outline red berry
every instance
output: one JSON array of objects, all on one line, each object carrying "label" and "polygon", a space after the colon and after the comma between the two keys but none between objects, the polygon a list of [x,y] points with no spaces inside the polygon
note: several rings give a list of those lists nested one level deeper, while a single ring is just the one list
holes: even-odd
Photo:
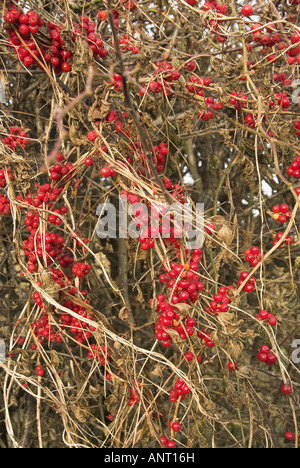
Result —
[{"label": "red berry", "polygon": [[29,27],[25,24],[21,24],[19,27],[19,31],[22,36],[24,36],[28,35],[30,31]]},{"label": "red berry", "polygon": [[72,67],[71,66],[68,62],[63,62],[61,65],[61,70],[66,73],[71,71]]},{"label": "red berry", "polygon": [[194,354],[190,351],[189,351],[185,353],[185,357],[187,361],[189,361],[193,360],[194,356]]},{"label": "red berry", "polygon": [[212,234],[216,229],[214,224],[210,223],[209,223],[205,225],[205,230],[208,234]]},{"label": "red berry", "polygon": [[98,12],[98,16],[97,14],[99,20],[101,21],[105,21],[107,19],[108,15],[107,11],[103,10],[102,10]]},{"label": "red berry", "polygon": [[258,315],[259,315],[260,319],[262,320],[266,320],[269,316],[269,312],[268,312],[265,310],[261,310]]},{"label": "red berry", "polygon": [[294,433],[290,432],[286,432],[284,435],[285,439],[291,442],[294,442],[295,441],[295,437]]},{"label": "red berry", "polygon": [[98,135],[96,131],[94,130],[90,132],[87,135],[87,137],[90,142],[94,142],[98,137]]},{"label": "red berry", "polygon": [[263,353],[268,354],[270,352],[270,348],[266,345],[262,345],[260,348],[260,352]]},{"label": "red berry", "polygon": [[259,352],[257,355],[257,359],[261,362],[267,362],[268,356],[266,353]]},{"label": "red berry", "polygon": [[89,157],[85,159],[85,165],[90,166],[94,165],[93,164],[93,158]]},{"label": "red berry", "polygon": [[276,317],[270,314],[269,315],[268,321],[269,325],[274,326],[277,324],[277,320]]},{"label": "red berry", "polygon": [[43,377],[45,373],[45,372],[42,366],[37,366],[36,369],[37,375]]},{"label": "red berry", "polygon": [[282,394],[283,392],[286,396],[287,395],[291,394],[292,390],[292,387],[288,384],[286,384],[282,386],[281,388]]},{"label": "red berry", "polygon": [[238,370],[237,369],[237,367],[235,362],[229,362],[228,365],[228,369],[232,371]]},{"label": "red berry", "polygon": [[300,42],[300,34],[298,33],[294,33],[291,37],[291,42],[294,44],[296,44]]},{"label": "red berry", "polygon": [[267,355],[267,363],[270,367],[271,366],[277,362],[277,358],[275,354],[271,352]]},{"label": "red berry", "polygon": [[168,441],[166,445],[167,448],[175,448],[176,446],[174,442],[175,441]]},{"label": "red berry", "polygon": [[244,5],[241,11],[242,13],[242,15],[247,17],[251,16],[253,12],[253,7],[249,4],[245,4],[247,5]]},{"label": "red berry", "polygon": [[106,178],[111,177],[111,169],[109,167],[105,167],[101,169],[100,172],[101,176],[105,177]]},{"label": "red berry", "polygon": [[176,421],[172,423],[171,424],[171,429],[175,432],[179,432],[181,430],[181,426],[180,422],[176,422]]}]

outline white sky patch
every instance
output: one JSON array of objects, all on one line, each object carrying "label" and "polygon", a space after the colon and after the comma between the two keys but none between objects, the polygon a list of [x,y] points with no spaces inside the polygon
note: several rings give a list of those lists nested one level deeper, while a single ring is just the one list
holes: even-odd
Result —
[{"label": "white sky patch", "polygon": [[193,185],[195,181],[194,180],[191,174],[189,173],[187,173],[183,178],[185,184],[189,185]]},{"label": "white sky patch", "polygon": [[264,195],[269,197],[272,196],[273,192],[272,188],[264,179],[262,182],[262,192]]}]

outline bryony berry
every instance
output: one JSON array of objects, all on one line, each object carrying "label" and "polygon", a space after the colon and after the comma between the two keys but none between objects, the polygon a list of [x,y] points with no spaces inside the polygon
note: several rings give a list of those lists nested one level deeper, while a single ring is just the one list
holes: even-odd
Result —
[{"label": "bryony berry", "polygon": [[90,166],[94,165],[93,164],[93,158],[89,157],[85,159],[85,165]]},{"label": "bryony berry", "polygon": [[292,387],[288,384],[284,384],[283,386],[282,384],[281,390],[283,394],[287,395],[291,394],[292,390]]},{"label": "bryony berry", "polygon": [[98,16],[97,14],[99,20],[101,21],[105,21],[107,19],[108,15],[107,11],[103,10],[102,10],[98,12]]},{"label": "bryony berry", "polygon": [[100,172],[101,176],[105,177],[106,178],[111,177],[111,169],[109,167],[105,167],[101,169]]},{"label": "bryony berry", "polygon": [[192,361],[194,357],[194,355],[191,351],[187,351],[185,354],[185,357],[187,361]]},{"label": "bryony berry", "polygon": [[284,435],[284,436],[286,440],[291,442],[295,441],[295,437],[294,433],[290,432],[286,432]]},{"label": "bryony berry", "polygon": [[180,422],[175,421],[175,422],[172,423],[171,428],[174,432],[179,432],[181,430],[181,426]]},{"label": "bryony berry", "polygon": [[36,369],[37,375],[43,377],[45,373],[45,372],[42,366],[37,366]]},{"label": "bryony berry", "polygon": [[247,5],[244,5],[241,11],[242,13],[242,15],[247,17],[251,16],[253,12],[253,7],[249,4],[245,4]]}]

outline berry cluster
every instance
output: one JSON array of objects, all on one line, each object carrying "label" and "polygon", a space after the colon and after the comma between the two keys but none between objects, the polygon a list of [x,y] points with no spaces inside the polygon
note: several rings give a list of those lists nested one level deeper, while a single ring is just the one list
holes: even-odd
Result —
[{"label": "berry cluster", "polygon": [[130,398],[127,405],[132,406],[139,403],[140,401],[140,397],[139,392],[136,387],[140,386],[139,382],[137,381],[136,381],[134,386],[130,388]]},{"label": "berry cluster", "polygon": [[294,123],[294,127],[296,131],[296,133],[299,137],[300,135],[300,121],[295,121]]},{"label": "berry cluster", "polygon": [[[33,323],[31,324],[34,334],[37,338],[40,345],[42,345],[45,339],[50,342],[56,341],[56,343],[61,343],[62,339],[60,331],[55,333],[53,325],[49,323],[49,316],[43,311],[42,317]],[[38,291],[33,296],[37,303],[40,298]],[[38,347],[35,343],[31,347],[33,351]]]},{"label": "berry cluster", "polygon": [[88,275],[92,267],[91,266],[91,265],[79,262],[77,263],[75,263],[72,268],[72,273],[76,276],[81,279],[84,279],[86,275]]},{"label": "berry cluster", "polygon": [[[286,92],[281,92],[283,93],[276,93],[275,96],[278,106],[279,106],[284,110],[288,108],[291,104],[291,102],[289,98],[288,97]],[[271,98],[270,100],[270,105],[273,109],[275,107],[275,103]]]},{"label": "berry cluster", "polygon": [[256,317],[259,321],[267,321],[269,325],[274,326],[277,324],[277,320],[276,317],[267,311],[263,309],[262,308]]},{"label": "berry cluster", "polygon": [[6,137],[2,139],[2,142],[10,148],[10,150],[14,151],[19,145],[24,149],[26,149],[28,145],[29,141],[29,139],[28,141],[29,135],[20,127],[16,127],[14,126],[9,128],[9,130],[10,134],[6,136]]},{"label": "berry cluster", "polygon": [[63,250],[64,239],[59,234],[47,232],[41,235],[37,233],[37,228],[34,228],[33,225],[39,225],[39,217],[37,217],[31,212],[27,212],[27,217],[29,213],[33,216],[25,219],[25,226],[27,221],[32,224],[26,228],[31,229],[31,233],[28,239],[23,242],[24,253],[28,260],[27,268],[30,273],[36,272],[39,265],[45,267],[50,266],[55,260],[60,258]]},{"label": "berry cluster", "polygon": [[[276,246],[279,242],[283,236],[285,234],[282,232],[278,232],[275,237],[277,239],[273,241],[273,246]],[[292,245],[293,243],[293,239],[289,236],[287,236],[284,241],[280,246],[277,247],[280,248],[283,246],[283,243],[286,245]]]},{"label": "berry cluster", "polygon": [[134,54],[138,54],[140,51],[139,47],[137,45],[130,41],[130,36],[129,38],[128,34],[124,34],[124,36],[120,38],[119,39],[119,43],[121,52],[124,53],[128,51],[130,51]]},{"label": "berry cluster", "polygon": [[51,180],[56,182],[62,180],[60,179],[64,178],[64,180],[68,180],[74,177],[75,167],[69,162],[65,162],[65,160],[64,156],[60,153],[56,154],[56,158],[58,162],[51,167],[49,168],[49,172]]},{"label": "berry cluster", "polygon": [[108,364],[110,359],[110,354],[109,350],[107,346],[99,346],[95,344],[93,344],[89,347],[91,348],[89,352],[88,353],[88,358],[93,359],[95,359],[99,360],[100,365],[104,366]]},{"label": "berry cluster", "polygon": [[[192,94],[195,94],[200,97],[204,99],[204,109],[198,112],[198,116],[204,121],[209,120],[214,118],[214,112],[216,112],[223,109],[223,102],[216,102],[214,97],[210,96],[205,98],[205,91],[207,91],[212,82],[210,77],[202,78],[194,74],[189,77],[189,81],[187,84],[187,91]],[[190,61],[189,68],[194,67],[190,64],[194,63]]]},{"label": "berry cluster", "polygon": [[43,377],[45,374],[45,372],[42,366],[38,365],[40,366],[36,366],[36,372],[38,376]]},{"label": "berry cluster", "polygon": [[202,78],[194,74],[189,77],[189,81],[187,84],[187,91],[192,94],[195,94],[201,97],[205,96],[204,95],[204,90],[210,86],[212,82],[210,78],[209,77],[205,78]]},{"label": "berry cluster", "polygon": [[211,348],[215,346],[215,344],[211,339],[211,333],[207,332],[203,330],[199,330],[197,333],[197,337],[202,340],[202,344],[206,346],[207,348]]},{"label": "berry cluster", "polygon": [[[211,19],[207,19],[203,22],[208,29],[210,33],[216,35],[217,40],[221,43],[227,41],[227,35],[223,31],[219,29],[219,25],[221,25],[224,21],[223,16],[228,14],[228,6],[225,4],[219,4],[216,0],[212,0],[204,3],[202,7],[203,11],[207,12],[211,10],[217,12],[217,18]],[[195,6],[195,0],[191,0]]]},{"label": "berry cluster", "polygon": [[[67,299],[63,302],[63,306],[79,315],[83,319],[78,319],[70,314],[66,313],[60,315],[60,329],[63,330],[67,329],[73,335],[75,340],[80,344],[83,344],[91,338],[92,334],[95,330],[95,328],[87,323],[86,320],[92,320],[93,316],[86,311],[83,306],[79,306],[74,302]],[[74,296],[78,293],[84,295],[86,291],[78,291],[76,288],[72,287],[67,291]],[[85,300],[83,301],[87,304],[89,304],[89,301]],[[91,349],[94,350],[94,345],[91,345]]]},{"label": "berry cluster", "polygon": [[167,61],[162,62],[158,61],[155,65],[156,69],[154,74],[155,74],[156,79],[149,82],[148,86],[141,88],[139,92],[143,96],[149,92],[156,94],[162,93],[166,96],[170,96],[173,93],[172,84],[175,84],[180,79],[181,75],[179,71],[175,68]]},{"label": "berry cluster", "polygon": [[283,86],[290,86],[292,84],[292,80],[287,78],[286,75],[286,73],[282,72],[277,73],[279,74],[274,74],[273,78],[275,83],[276,82],[282,83]]},{"label": "berry cluster", "polygon": [[291,217],[291,213],[288,205],[286,204],[282,204],[278,206],[278,205],[273,206],[272,210],[273,214],[273,219],[278,221],[282,224],[283,224]]},{"label": "berry cluster", "polygon": [[240,278],[238,282],[238,286],[241,286],[247,278],[249,278],[249,279],[243,288],[243,291],[249,293],[253,291],[255,286],[256,280],[254,277],[249,277],[250,276],[249,272],[245,271],[244,271],[240,274]]},{"label": "berry cluster", "polygon": [[263,255],[262,253],[257,246],[252,246],[251,248],[246,250],[245,253],[245,260],[253,267],[258,266],[256,265],[260,262]]},{"label": "berry cluster", "polygon": [[[300,155],[296,155],[295,159],[287,169],[287,174],[292,176],[296,179],[300,179]],[[300,127],[299,128],[300,130]]]},{"label": "berry cluster", "polygon": [[270,366],[274,365],[277,361],[277,359],[276,355],[272,352],[271,352],[269,347],[266,345],[262,345],[258,354],[257,355],[257,359],[261,362],[263,362]]},{"label": "berry cluster", "polygon": [[179,398],[182,402],[186,397],[191,391],[191,390],[184,380],[180,376],[175,383],[174,388],[170,390],[169,395],[169,400],[172,402],[177,402]]},{"label": "berry cluster", "polygon": [[[47,21],[46,25],[47,31],[39,31],[45,25],[45,21],[36,11],[30,11],[26,13],[22,13],[17,7],[11,4],[4,18],[7,23],[6,30],[9,35],[9,46],[14,49],[20,60],[27,69],[34,64],[43,69],[47,63],[56,74],[71,72],[73,55],[66,45],[62,36],[64,25],[56,23],[52,21]],[[86,16],[82,16],[79,23],[73,22],[73,27],[69,38],[75,43],[79,37],[85,41],[93,52],[94,58],[105,58],[108,54],[108,50],[103,47],[103,40],[95,32],[97,25]],[[35,35],[35,40],[31,37]]]},{"label": "berry cluster", "polygon": [[181,339],[186,340],[190,336],[194,335],[194,327],[196,323],[195,319],[188,316],[185,317],[181,324],[180,322],[181,316],[176,307],[171,306],[164,301],[159,303],[156,311],[161,312],[158,321],[155,326],[156,332],[156,336],[157,340],[161,341],[162,345],[167,348],[171,346],[172,340],[171,336],[168,334],[168,330],[171,329],[177,331]]},{"label": "berry cluster", "polygon": [[[164,168],[165,158],[168,154],[168,149],[165,143],[162,142],[152,148],[152,161],[155,166],[158,173],[162,173]],[[138,174],[144,174],[145,171],[142,168],[146,169],[150,174],[152,169],[149,169],[147,160],[146,156],[143,152],[140,144],[131,143],[132,152],[127,155],[127,160],[130,165],[133,165],[135,156],[136,157],[137,155],[140,159],[140,163],[142,167],[141,169],[138,169]]]},{"label": "berry cluster", "polygon": [[247,113],[244,118],[244,125],[249,127],[253,129],[255,128],[257,124],[254,115],[250,113]]},{"label": "berry cluster", "polygon": [[230,294],[230,289],[231,291],[236,290],[234,286],[231,285],[227,287],[220,287],[217,294],[214,295],[213,299],[210,303],[205,309],[205,312],[212,314],[217,316],[219,313],[223,313],[228,311],[229,307],[228,303],[229,304],[231,303]]},{"label": "berry cluster", "polygon": [[10,213],[10,203],[9,199],[5,197],[6,196],[0,193],[0,213],[3,215],[9,215]]},{"label": "berry cluster", "polygon": [[[10,48],[14,49],[19,59],[24,65],[25,67],[29,67],[36,62],[36,59],[40,57],[40,52],[36,46],[35,42],[30,36],[36,36],[40,28],[42,28],[44,24],[44,19],[39,14],[34,11],[30,11],[25,14],[20,11],[13,3],[8,8],[8,12],[3,16],[7,24],[5,28],[10,38],[8,44]],[[47,51],[43,48],[42,49],[42,53]]]},{"label": "berry cluster", "polygon": [[229,101],[229,103],[233,106],[234,106],[237,111],[241,111],[245,106],[246,108],[247,100],[247,95],[243,94],[243,92],[237,91],[232,91],[231,93],[231,97]]},{"label": "berry cluster", "polygon": [[121,4],[126,8],[124,9],[130,10],[128,11],[132,12],[137,9],[137,0],[121,0]]},{"label": "berry cluster", "polygon": [[4,168],[6,169],[0,169],[0,187],[3,188],[6,186],[6,173],[8,178],[9,179],[14,182],[14,176],[12,174],[11,170],[8,168]]}]

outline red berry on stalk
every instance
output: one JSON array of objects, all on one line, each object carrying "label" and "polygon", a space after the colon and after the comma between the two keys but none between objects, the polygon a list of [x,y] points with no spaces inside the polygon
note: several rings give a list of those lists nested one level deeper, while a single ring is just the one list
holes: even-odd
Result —
[{"label": "red berry on stalk", "polygon": [[169,440],[166,444],[166,447],[169,448],[175,448],[176,446],[174,442],[174,441]]},{"label": "red berry on stalk", "polygon": [[107,167],[105,167],[101,169],[100,172],[101,176],[105,177],[106,178],[112,177],[111,176],[111,168]]},{"label": "red berry on stalk", "polygon": [[189,351],[185,353],[185,357],[188,362],[193,360],[194,356],[194,354],[190,351]]},{"label": "red berry on stalk", "polygon": [[181,426],[180,422],[174,421],[176,422],[171,423],[171,429],[175,432],[179,432],[181,430]]},{"label": "red berry on stalk", "polygon": [[286,432],[284,435],[285,439],[290,442],[294,442],[295,440],[295,434],[291,432]]},{"label": "red berry on stalk", "polygon": [[103,10],[102,10],[98,12],[98,16],[97,14],[99,20],[101,21],[105,21],[107,19],[108,15],[107,11]]},{"label": "red berry on stalk", "polygon": [[236,371],[237,369],[236,363],[234,362],[229,362],[228,365],[228,369],[232,371]]},{"label": "red berry on stalk", "polygon": [[72,67],[71,66],[68,62],[63,62],[61,65],[61,70],[66,73],[71,71]]},{"label": "red berry on stalk", "polygon": [[207,223],[205,226],[205,230],[208,234],[212,234],[216,229],[214,224],[210,223]]},{"label": "red berry on stalk", "polygon": [[271,352],[267,355],[267,364],[270,366],[274,365],[277,361],[277,358],[275,354]]},{"label": "red berry on stalk", "polygon": [[282,393],[286,395],[288,395],[292,393],[292,387],[288,384],[284,384],[281,388]]},{"label": "red berry on stalk", "polygon": [[259,315],[260,319],[262,320],[266,320],[269,316],[269,312],[265,310],[261,310],[258,315]]},{"label": "red berry on stalk", "polygon": [[93,158],[89,157],[85,159],[85,165],[90,166],[92,166],[94,161],[93,162]]},{"label": "red berry on stalk", "polygon": [[277,324],[277,320],[276,317],[271,314],[269,314],[268,321],[269,325],[274,326]]},{"label": "red berry on stalk", "polygon": [[96,131],[94,130],[90,132],[87,135],[87,137],[90,142],[94,142],[98,137],[98,135]]},{"label": "red berry on stalk", "polygon": [[242,15],[247,17],[251,16],[253,12],[253,7],[249,4],[245,4],[247,5],[244,5],[241,11],[242,13]]},{"label": "red berry on stalk", "polygon": [[43,377],[45,373],[45,372],[42,366],[37,366],[36,369],[37,375]]}]

